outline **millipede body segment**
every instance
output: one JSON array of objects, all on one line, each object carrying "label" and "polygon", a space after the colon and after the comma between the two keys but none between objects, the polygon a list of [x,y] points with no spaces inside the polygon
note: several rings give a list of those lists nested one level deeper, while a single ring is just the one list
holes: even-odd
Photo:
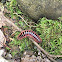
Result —
[{"label": "millipede body segment", "polygon": [[21,39],[25,37],[30,37],[34,39],[37,43],[41,43],[42,41],[42,39],[38,36],[40,35],[37,35],[34,31],[30,30],[26,30],[22,31],[18,36],[18,39]]}]

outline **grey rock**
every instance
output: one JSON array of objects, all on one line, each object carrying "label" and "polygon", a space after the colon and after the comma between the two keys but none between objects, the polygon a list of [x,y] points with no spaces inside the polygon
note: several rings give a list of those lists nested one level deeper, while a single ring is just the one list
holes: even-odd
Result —
[{"label": "grey rock", "polygon": [[7,60],[2,57],[2,53],[3,54],[5,50],[3,49],[1,49],[0,52],[0,62],[9,62]]},{"label": "grey rock", "polygon": [[5,37],[2,31],[0,29],[0,47],[3,47],[3,44],[7,43],[6,42]]},{"label": "grey rock", "polygon": [[62,62],[62,59],[57,59],[57,62]]},{"label": "grey rock", "polygon": [[61,16],[62,16],[62,0],[17,0],[18,3],[21,10],[30,17],[34,20],[37,20],[41,17],[46,17],[50,19],[56,19]]},{"label": "grey rock", "polygon": [[33,55],[33,51],[26,50],[24,53],[24,55],[31,55],[29,56]]},{"label": "grey rock", "polygon": [[44,58],[44,60],[42,61],[47,62],[51,62],[48,58]]}]

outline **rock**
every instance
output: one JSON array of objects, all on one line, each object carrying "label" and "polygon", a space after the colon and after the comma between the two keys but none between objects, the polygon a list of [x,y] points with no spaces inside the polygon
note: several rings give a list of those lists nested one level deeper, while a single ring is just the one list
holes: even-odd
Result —
[{"label": "rock", "polygon": [[[31,57],[27,55],[25,57],[21,58],[21,62],[42,62],[42,58],[39,56],[37,57],[33,55]],[[27,58],[27,56],[28,56],[28,57]]]},{"label": "rock", "polygon": [[[4,6],[0,3],[0,12],[1,16],[4,10]],[[0,15],[0,28],[3,26],[5,26],[4,20],[3,22]]]},{"label": "rock", "polygon": [[61,16],[62,16],[62,0],[17,0],[18,3],[21,10],[30,17],[34,20],[37,20],[41,17],[46,17],[52,19],[56,19]]},{"label": "rock", "polygon": [[48,58],[44,58],[44,60],[42,61],[47,62],[51,62]]},{"label": "rock", "polygon": [[7,60],[2,57],[2,53],[3,54],[5,50],[3,49],[1,49],[0,52],[0,62],[9,62]]},{"label": "rock", "polygon": [[10,60],[8,59],[12,59],[12,55],[8,53],[4,54],[6,55],[2,55],[5,59]]},{"label": "rock", "polygon": [[0,52],[0,57],[1,57],[5,50],[3,49],[1,49]]},{"label": "rock", "polygon": [[3,43],[5,43],[6,42],[5,37],[1,30],[0,31],[0,47],[3,47]]},{"label": "rock", "polygon": [[36,58],[36,56],[34,55],[32,55],[32,58]]},{"label": "rock", "polygon": [[24,57],[26,55],[31,55],[29,56],[33,55],[33,51],[26,50],[24,53]]},{"label": "rock", "polygon": [[[5,49],[0,49],[0,62],[15,62],[15,60],[13,59],[6,59],[2,56],[5,52]],[[9,54],[7,55],[11,57],[11,55]],[[17,60],[17,62],[18,62],[18,61]],[[19,60],[19,62],[20,62],[20,61]]]},{"label": "rock", "polygon": [[2,57],[0,57],[0,62],[9,62],[6,60]]},{"label": "rock", "polygon": [[57,62],[62,62],[62,59],[57,59]]}]

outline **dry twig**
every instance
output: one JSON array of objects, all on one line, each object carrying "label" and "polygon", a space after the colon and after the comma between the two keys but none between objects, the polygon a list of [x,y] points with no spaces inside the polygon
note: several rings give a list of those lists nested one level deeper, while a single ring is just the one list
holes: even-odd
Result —
[{"label": "dry twig", "polygon": [[[36,26],[28,25],[28,24],[21,15],[16,14],[18,13],[12,13],[15,14],[20,17],[23,21],[29,28],[34,27],[38,27]],[[33,21],[33,23],[34,23],[34,22]]]}]

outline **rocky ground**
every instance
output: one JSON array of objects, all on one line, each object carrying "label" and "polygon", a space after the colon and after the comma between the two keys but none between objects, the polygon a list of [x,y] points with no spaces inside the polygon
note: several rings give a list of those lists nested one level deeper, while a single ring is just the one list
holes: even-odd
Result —
[{"label": "rocky ground", "polygon": [[[30,56],[32,55],[25,54],[21,59],[15,59],[17,60],[13,59],[6,59],[3,57],[2,56],[3,52],[4,54],[4,49],[0,50],[0,62],[47,62],[51,62],[47,57],[41,58],[41,56],[37,56],[37,57],[34,55]],[[57,60],[57,62],[62,62],[61,60]],[[9,56],[10,58],[10,53]],[[22,61],[20,61],[20,60],[21,60]]]},{"label": "rocky ground", "polygon": [[[0,62],[48,62],[52,62],[47,58],[42,59],[41,56],[37,56],[37,57],[34,55],[30,56],[32,55],[25,55],[21,58],[21,61],[20,60],[20,59],[15,59],[17,60],[13,59],[6,59],[3,57],[2,56],[4,52],[5,54],[4,49],[0,50],[1,55],[0,53]],[[10,57],[10,56],[9,55],[9,57]]]},{"label": "rocky ground", "polygon": [[[36,57],[35,55],[32,51],[28,51],[28,50],[23,53],[25,54],[21,54],[24,56],[17,58],[19,57],[13,58],[12,59],[12,55],[6,52],[5,49],[4,47],[4,49],[0,49],[0,62],[52,62],[46,57],[48,56],[44,55],[38,48],[38,55]],[[0,47],[3,47],[3,43],[7,42],[5,41],[5,37],[2,31],[0,29]],[[58,59],[60,60],[57,60],[58,62],[62,62],[62,60]]]},{"label": "rocky ground", "polygon": [[[28,51],[28,50],[24,52],[23,57],[21,58],[13,58],[13,60],[11,54],[7,53],[6,54],[5,47],[4,49],[0,49],[0,62],[50,62],[50,61],[44,54],[43,57],[45,58],[41,58],[41,54],[39,50],[38,54],[37,58],[33,53],[32,51]],[[3,47],[3,43],[6,42],[5,39],[5,37],[2,31],[0,29],[0,35],[1,33],[0,38],[0,47]]]},{"label": "rocky ground", "polygon": [[21,62],[52,62],[46,58],[43,59],[39,56],[37,56],[37,57],[33,55],[30,57],[30,55],[26,55],[25,57],[21,58]]}]

